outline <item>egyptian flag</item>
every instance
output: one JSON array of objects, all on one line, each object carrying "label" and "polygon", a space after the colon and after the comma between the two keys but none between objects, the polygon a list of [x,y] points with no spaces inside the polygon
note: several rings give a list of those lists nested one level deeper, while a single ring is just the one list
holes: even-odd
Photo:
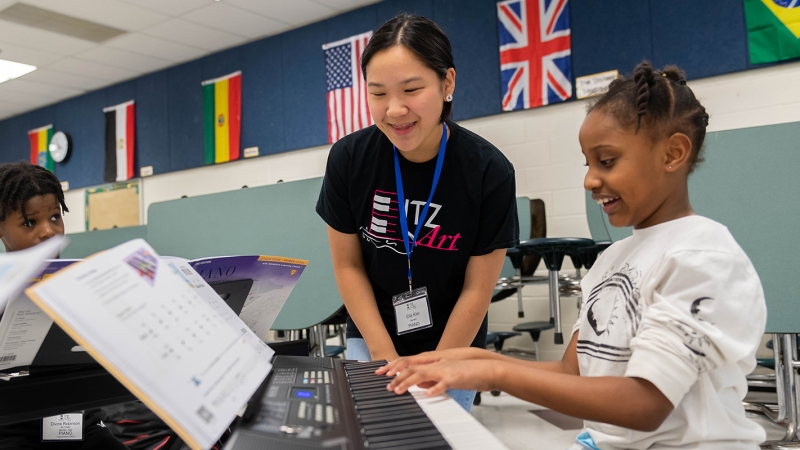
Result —
[{"label": "egyptian flag", "polygon": [[53,135],[53,128],[52,124],[32,130],[28,131],[28,133],[30,144],[30,161],[32,165],[38,165],[52,172],[54,171],[54,162],[49,152],[49,145]]},{"label": "egyptian flag", "polygon": [[104,182],[115,182],[126,181],[134,177],[134,101],[132,100],[121,104],[103,109],[106,118],[105,141],[105,157]]},{"label": "egyptian flag", "polygon": [[202,82],[203,89],[204,121],[205,164],[213,164],[231,161],[239,159],[240,153],[241,95],[241,72],[239,71],[218,78]]}]

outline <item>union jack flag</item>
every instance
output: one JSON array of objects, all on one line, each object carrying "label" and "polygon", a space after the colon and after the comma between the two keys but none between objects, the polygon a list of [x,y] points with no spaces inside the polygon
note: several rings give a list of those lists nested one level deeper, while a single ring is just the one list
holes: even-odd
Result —
[{"label": "union jack flag", "polygon": [[368,32],[323,45],[325,61],[327,84],[328,126],[328,143],[334,143],[346,135],[373,124],[373,120],[368,108],[366,86],[361,69],[361,55],[371,36],[372,32]]},{"label": "union jack flag", "polygon": [[508,111],[531,108],[563,101],[572,96],[571,68],[570,56],[571,52],[571,42],[569,21],[568,0],[508,0],[497,3],[500,35],[500,58],[503,96],[502,101],[503,110]]}]

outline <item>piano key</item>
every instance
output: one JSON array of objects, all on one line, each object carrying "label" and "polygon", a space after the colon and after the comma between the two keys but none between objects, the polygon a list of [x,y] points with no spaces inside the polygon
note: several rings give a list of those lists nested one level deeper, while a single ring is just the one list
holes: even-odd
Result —
[{"label": "piano key", "polygon": [[419,448],[434,448],[442,446],[447,446],[443,448],[450,448],[447,442],[440,436],[433,436],[431,437],[415,438],[403,439],[392,442],[386,442],[374,444],[374,445],[370,443],[369,449],[374,450],[404,448],[407,446],[421,446]]}]

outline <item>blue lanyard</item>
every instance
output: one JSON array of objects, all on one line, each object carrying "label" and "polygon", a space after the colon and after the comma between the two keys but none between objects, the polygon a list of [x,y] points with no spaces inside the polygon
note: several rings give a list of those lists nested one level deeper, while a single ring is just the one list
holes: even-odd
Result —
[{"label": "blue lanyard", "polygon": [[436,189],[440,177],[444,159],[447,137],[446,125],[442,122],[442,135],[431,191],[428,199],[418,220],[411,244],[409,244],[409,237],[407,219],[407,212],[405,206],[405,200],[403,184],[397,148],[393,146],[394,153],[395,171],[398,202],[399,219],[408,261],[408,273],[409,291],[413,291],[412,290],[411,256],[418,237],[419,233],[427,215],[428,210]]}]

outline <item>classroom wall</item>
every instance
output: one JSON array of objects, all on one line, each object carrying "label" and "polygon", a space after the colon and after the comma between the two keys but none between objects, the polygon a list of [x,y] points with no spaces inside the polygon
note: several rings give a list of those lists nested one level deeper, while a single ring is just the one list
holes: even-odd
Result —
[{"label": "classroom wall", "polygon": [[[576,137],[585,114],[586,101],[579,101],[532,110],[502,114],[458,123],[480,134],[499,147],[515,166],[517,177],[517,195],[543,199],[546,206],[548,237],[576,236],[590,237],[585,212],[584,192],[581,184],[585,173],[584,162]],[[799,121],[800,116],[800,90],[792,87],[800,75],[800,62],[692,81],[689,84],[710,113],[709,132]],[[255,186],[323,176],[329,146],[320,146],[261,158],[149,177],[142,180],[145,212],[150,203],[179,198],[183,195],[194,196],[240,188],[244,185]],[[490,309],[490,330],[510,330],[513,325],[522,321],[543,320],[548,317],[547,289],[545,285],[526,287],[523,292],[526,317],[518,320],[516,313],[516,300],[512,298],[493,304]],[[71,212],[64,217],[68,233],[84,231],[83,207],[85,190],[79,189],[66,192],[66,200]],[[564,349],[552,343],[552,332],[545,332],[540,342],[544,358],[559,359]],[[562,303],[564,329],[568,332],[577,317],[575,298],[563,298]],[[533,347],[528,336],[509,340],[511,346]]]},{"label": "classroom wall", "polygon": [[[327,140],[324,57],[320,45],[375,28],[401,10],[422,14],[436,21],[450,37],[459,78],[454,116],[458,121],[493,116],[501,113],[501,90],[498,47],[497,0],[386,0],[300,28],[239,46],[0,121],[0,163],[29,158],[28,130],[49,124],[72,135],[74,151],[68,161],[56,165],[56,175],[78,188],[102,183],[104,152],[104,116],[101,108],[132,99],[136,99],[136,141],[135,174],[141,166],[152,166],[157,175],[203,166],[202,95],[200,82],[242,69],[242,148],[258,146],[262,155],[271,155],[325,144]],[[680,63],[692,80],[749,69],[743,3],[739,0],[613,0],[570,0],[573,78],[613,69],[627,71],[644,58],[658,65]]]}]

